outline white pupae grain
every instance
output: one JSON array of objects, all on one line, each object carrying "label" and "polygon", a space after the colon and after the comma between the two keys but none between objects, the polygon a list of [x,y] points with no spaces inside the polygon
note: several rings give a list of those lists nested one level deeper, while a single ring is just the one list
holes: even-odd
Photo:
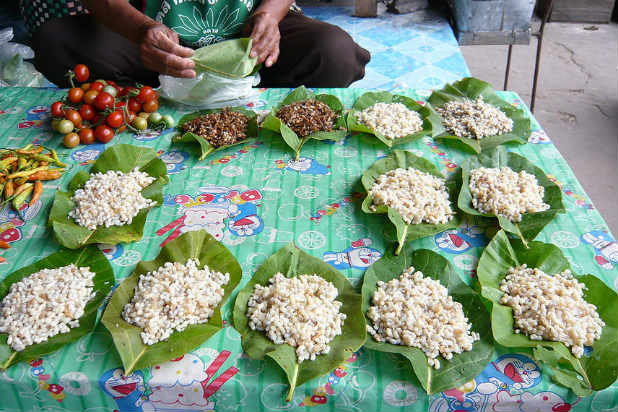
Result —
[{"label": "white pupae grain", "polygon": [[404,137],[422,130],[423,125],[423,121],[420,115],[415,111],[411,110],[401,103],[389,103],[379,102],[361,111],[357,115],[357,120],[371,129],[389,139],[396,139]]},{"label": "white pupae grain", "polygon": [[447,130],[453,135],[466,138],[481,139],[488,136],[499,135],[513,131],[513,121],[503,111],[496,107],[484,102],[483,96],[478,96],[475,100],[465,99],[462,101],[455,100],[447,102],[441,107],[436,107],[436,111],[443,117],[443,123]]}]

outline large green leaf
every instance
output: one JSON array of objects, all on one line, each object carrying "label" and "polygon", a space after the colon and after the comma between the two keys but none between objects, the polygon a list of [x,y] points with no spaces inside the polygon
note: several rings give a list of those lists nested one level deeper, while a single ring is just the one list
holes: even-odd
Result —
[{"label": "large green leaf", "polygon": [[[457,199],[461,182],[461,174],[458,170],[446,179],[446,187],[449,194],[452,209],[456,214],[449,222],[442,224],[430,224],[426,223],[414,224],[407,224],[396,210],[385,205],[376,206],[374,211],[370,207],[373,203],[373,199],[369,192],[374,183],[380,175],[398,168],[413,168],[440,178],[444,178],[433,163],[408,151],[400,150],[393,150],[389,155],[374,162],[369,169],[363,172],[361,181],[367,193],[362,205],[363,212],[380,214],[387,213],[389,219],[395,227],[398,246],[395,253],[398,254],[406,241],[410,241],[439,233],[450,228],[458,227],[461,222],[462,214],[457,207]],[[390,237],[386,228],[387,237]]]},{"label": "large green leaf", "polygon": [[69,184],[67,192],[58,191],[55,196],[49,217],[48,224],[52,227],[55,238],[61,245],[74,250],[87,244],[99,243],[116,244],[122,242],[130,242],[140,240],[143,235],[143,230],[149,209],[143,209],[133,219],[131,224],[120,226],[111,226],[107,228],[100,225],[95,231],[79,225],[67,215],[75,208],[75,204],[71,199],[75,191],[86,183],[90,177],[90,174],[114,170],[126,173],[138,167],[140,171],[144,172],[157,179],[141,191],[144,197],[155,201],[159,205],[163,203],[162,188],[169,181],[165,164],[157,156],[156,152],[152,148],[135,146],[124,144],[117,144],[110,147],[102,153],[92,167],[89,172],[81,171],[76,174]]},{"label": "large green leaf", "polygon": [[[346,137],[347,129],[344,113],[344,107],[337,97],[326,94],[322,94],[316,95],[302,85],[289,94],[278,106],[273,108],[261,124],[262,128],[275,132],[281,135],[284,141],[295,151],[296,159],[300,158],[300,152],[302,147],[309,139],[338,141]],[[314,99],[322,102],[329,106],[338,116],[333,130],[328,132],[324,131],[313,133],[303,138],[300,137],[275,115],[281,107],[299,101]]]},{"label": "large green leaf", "polygon": [[[129,374],[134,370],[144,368],[179,357],[198,347],[221,329],[223,325],[220,309],[241,280],[242,269],[230,251],[205,231],[189,231],[165,245],[154,260],[139,262],[132,274],[121,283],[115,290],[102,317],[102,322],[111,333],[115,346],[123,364],[125,374]],[[143,343],[140,334],[142,329],[125,321],[121,316],[124,306],[130,302],[134,294],[134,289],[141,275],[156,270],[167,262],[176,262],[185,263],[191,258],[199,259],[200,267],[207,265],[210,269],[223,273],[229,273],[231,279],[224,287],[224,296],[207,323],[190,325],[183,331],[173,333],[168,339],[149,346]]]},{"label": "large green leaf", "polygon": [[[496,218],[503,229],[521,238],[525,244],[529,240],[533,240],[552,219],[559,213],[564,213],[565,211],[562,201],[562,193],[558,185],[549,179],[542,170],[520,155],[506,151],[505,147],[499,147],[468,159],[462,164],[462,185],[458,200],[458,207],[468,214]],[[470,171],[481,167],[494,168],[510,167],[515,172],[525,171],[535,176],[540,186],[544,187],[544,203],[550,205],[550,209],[540,212],[523,214],[521,222],[515,223],[504,217],[486,213],[481,213],[472,206],[472,195],[469,188]]]},{"label": "large green leaf", "polygon": [[[423,106],[419,104],[413,99],[405,96],[395,95],[385,91],[379,92],[367,92],[360,96],[352,108],[348,113],[347,118],[348,129],[351,131],[356,131],[365,136],[373,136],[389,147],[391,147],[416,140],[425,136],[432,136],[437,127],[441,127],[441,121],[437,113],[428,105]],[[357,121],[357,117],[360,112],[374,105],[379,102],[388,103],[400,103],[404,105],[409,109],[418,113],[423,121],[422,130],[397,139],[389,139],[378,132],[371,129],[367,126]]]},{"label": "large green leaf", "polygon": [[[399,277],[404,270],[411,266],[420,271],[427,277],[439,281],[448,291],[453,300],[461,303],[465,314],[472,326],[472,331],[479,333],[481,339],[474,343],[471,351],[455,354],[450,361],[439,356],[441,367],[436,370],[427,364],[427,357],[421,349],[407,346],[375,341],[369,333],[365,346],[376,351],[398,353],[404,356],[410,361],[412,368],[420,383],[428,394],[432,394],[460,386],[479,375],[490,361],[493,354],[493,340],[491,336],[490,316],[479,295],[471,288],[464,283],[448,260],[434,252],[426,249],[414,250],[407,244],[400,255],[396,256],[389,250],[365,272],[362,288],[362,310],[365,315],[371,304],[373,296],[378,287],[377,281],[387,282]],[[366,322],[372,322],[367,317]]]},{"label": "large green leaf", "polygon": [[469,77],[445,86],[443,89],[433,92],[428,101],[435,107],[440,107],[450,101],[462,101],[466,99],[475,100],[478,96],[482,96],[485,102],[490,104],[498,108],[506,114],[506,116],[513,120],[513,129],[511,132],[492,136],[487,136],[481,139],[467,138],[451,135],[448,131],[444,130],[440,135],[435,136],[435,140],[443,140],[446,142],[458,142],[465,148],[470,149],[477,153],[500,145],[504,143],[526,144],[527,140],[531,133],[531,124],[530,120],[522,109],[519,109],[499,97],[490,84],[475,78]]},{"label": "large green leaf", "polygon": [[532,268],[537,268],[551,275],[570,269],[569,263],[557,246],[534,241],[526,248],[520,240],[510,240],[502,229],[495,236],[485,249],[479,260],[477,274],[481,287],[482,295],[492,302],[492,328],[494,339],[502,345],[510,347],[532,347],[535,358],[553,368],[552,379],[558,383],[568,387],[580,396],[585,396],[592,391],[602,390],[610,385],[617,379],[618,373],[618,295],[599,279],[591,274],[581,276],[574,274],[578,281],[586,285],[584,299],[595,306],[600,317],[606,324],[599,339],[595,341],[590,354],[585,354],[579,359],[573,356],[570,351],[563,343],[552,341],[538,341],[529,339],[525,334],[514,334],[512,309],[499,303],[503,293],[498,287],[510,267],[526,264]]},{"label": "large green leaf", "polygon": [[[320,259],[310,256],[291,243],[281,249],[267,259],[258,269],[250,281],[237,295],[234,308],[234,327],[242,336],[242,348],[251,359],[262,359],[267,356],[273,359],[286,373],[290,386],[288,400],[290,399],[296,386],[300,386],[311,379],[321,376],[336,367],[362,346],[366,337],[366,325],[361,309],[361,297],[354,289],[346,277]],[[256,284],[267,286],[270,278],[279,272],[289,278],[307,274],[315,274],[332,283],[338,290],[337,300],[343,303],[339,311],[347,315],[342,328],[342,334],[331,340],[329,353],[317,356],[315,360],[306,360],[298,364],[295,349],[287,344],[274,344],[263,332],[250,329],[248,325],[247,304]]]},{"label": "large green leaf", "polygon": [[257,66],[257,58],[253,58],[249,56],[252,46],[252,39],[248,38],[240,38],[220,42],[197,49],[192,57],[195,64],[196,71],[209,71],[227,77],[236,79],[245,77],[253,73]]},{"label": "large green leaf", "polygon": [[213,146],[206,139],[191,132],[183,132],[182,126],[186,123],[199,117],[212,113],[220,112],[224,109],[218,109],[204,110],[188,114],[182,117],[178,124],[179,133],[172,138],[172,143],[197,143],[199,146],[196,151],[200,161],[212,153],[223,150],[241,144],[247,143],[248,139],[256,138],[258,133],[257,115],[255,112],[239,107],[232,107],[228,110],[235,112],[239,112],[247,116],[248,121],[245,139],[234,144],[217,147]]},{"label": "large green leaf", "polygon": [[0,301],[8,294],[11,285],[25,278],[34,273],[46,268],[51,269],[66,266],[72,263],[79,267],[88,267],[95,275],[93,279],[95,296],[88,302],[84,310],[84,314],[79,318],[79,326],[71,328],[69,332],[58,334],[41,343],[28,346],[24,350],[17,352],[11,349],[7,343],[8,333],[0,334],[0,369],[4,370],[12,365],[22,361],[28,361],[56,351],[64,345],[75,341],[93,330],[96,323],[98,310],[105,298],[111,290],[115,282],[112,268],[107,258],[96,246],[88,246],[79,250],[62,249],[46,257],[7,276],[0,284]]}]

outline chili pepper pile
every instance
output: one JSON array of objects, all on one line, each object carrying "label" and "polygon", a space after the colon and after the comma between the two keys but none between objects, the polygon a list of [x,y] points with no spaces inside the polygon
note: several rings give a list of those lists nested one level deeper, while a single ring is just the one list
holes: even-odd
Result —
[{"label": "chili pepper pile", "polygon": [[42,146],[30,144],[20,149],[0,149],[0,207],[10,202],[17,212],[29,198],[30,207],[40,198],[43,190],[43,181],[59,179],[65,170],[66,164],[60,161],[54,149],[47,149]]},{"label": "chili pepper pile", "polygon": [[[91,144],[96,140],[102,143],[106,143],[112,140],[116,134],[122,133],[127,128],[138,133],[147,128],[149,124],[154,127],[162,126],[167,127],[173,127],[175,121],[169,116],[161,116],[157,111],[159,106],[158,99],[158,93],[149,86],[129,87],[121,87],[112,81],[96,80],[91,83],[86,81],[91,77],[88,67],[82,64],[78,64],[66,74],[72,86],[64,99],[55,102],[51,105],[52,121],[52,129],[64,135],[63,142],[66,147],[72,148],[80,144]],[[77,88],[75,81],[82,83]]]}]

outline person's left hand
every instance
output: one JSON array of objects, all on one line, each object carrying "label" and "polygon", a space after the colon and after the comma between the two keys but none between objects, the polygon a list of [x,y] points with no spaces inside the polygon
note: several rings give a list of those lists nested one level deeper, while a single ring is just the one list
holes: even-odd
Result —
[{"label": "person's left hand", "polygon": [[253,15],[250,21],[251,27],[251,33],[249,37],[253,39],[252,48],[250,55],[251,58],[257,57],[257,63],[265,62],[265,67],[271,67],[277,60],[279,56],[279,48],[280,34],[278,26],[278,20],[273,17],[270,13],[263,12]]}]

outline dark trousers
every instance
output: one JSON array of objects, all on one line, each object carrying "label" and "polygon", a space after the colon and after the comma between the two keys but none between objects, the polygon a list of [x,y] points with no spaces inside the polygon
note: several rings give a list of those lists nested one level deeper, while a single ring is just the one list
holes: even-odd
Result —
[{"label": "dark trousers", "polygon": [[[90,15],[80,15],[51,20],[40,26],[33,35],[33,47],[35,51],[35,67],[52,82],[61,87],[68,87],[66,72],[80,62],[90,67],[91,80],[102,78],[124,84],[136,82],[158,86],[157,74],[145,68],[141,62],[138,46],[94,21]],[[260,72],[262,80],[260,87],[296,87],[300,85],[311,87],[345,87],[364,77],[364,68],[371,58],[369,52],[357,45],[349,35],[339,27],[312,19],[296,12],[290,12],[279,24],[281,36],[279,60],[270,68],[263,68]]]}]

